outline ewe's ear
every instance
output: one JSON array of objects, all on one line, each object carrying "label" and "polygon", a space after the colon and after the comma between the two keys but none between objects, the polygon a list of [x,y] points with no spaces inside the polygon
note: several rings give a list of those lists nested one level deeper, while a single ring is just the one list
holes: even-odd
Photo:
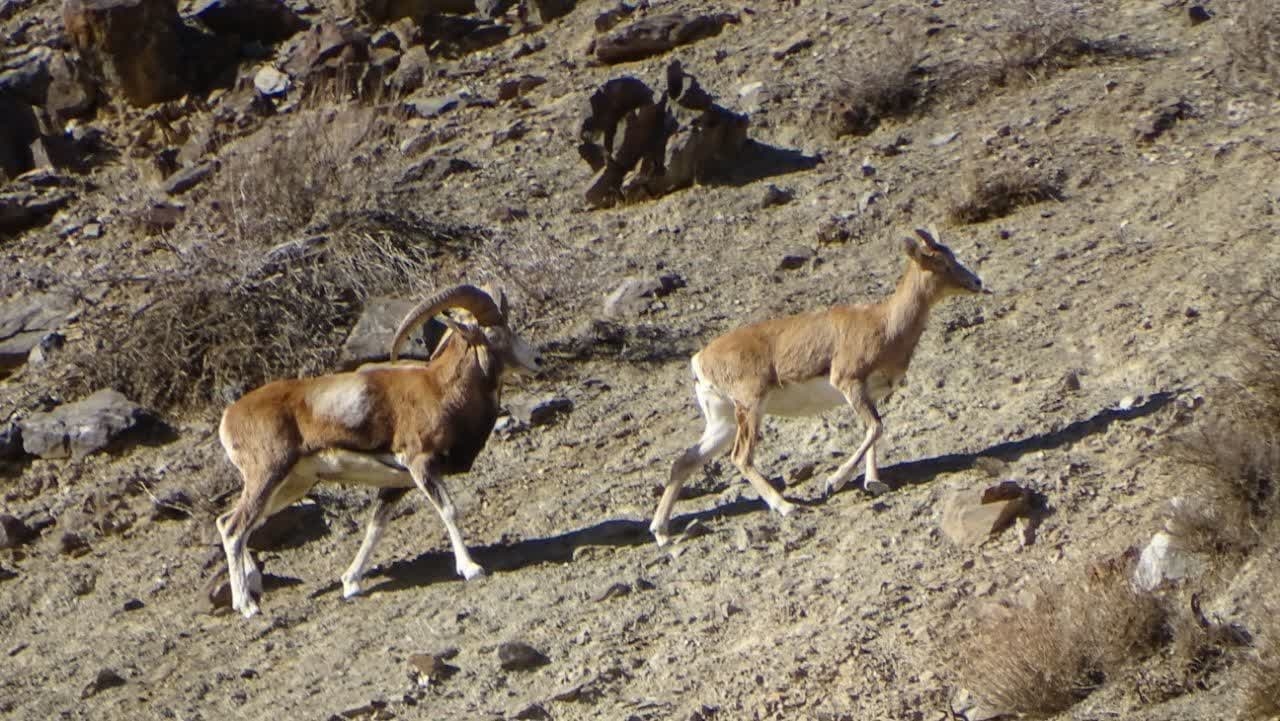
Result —
[{"label": "ewe's ear", "polygon": [[908,257],[919,262],[923,261],[925,256],[928,252],[919,241],[906,236],[903,240],[903,250]]},{"label": "ewe's ear", "polygon": [[915,232],[926,248],[932,251],[937,251],[941,248],[938,239],[938,231],[932,226],[925,228],[916,228]]}]

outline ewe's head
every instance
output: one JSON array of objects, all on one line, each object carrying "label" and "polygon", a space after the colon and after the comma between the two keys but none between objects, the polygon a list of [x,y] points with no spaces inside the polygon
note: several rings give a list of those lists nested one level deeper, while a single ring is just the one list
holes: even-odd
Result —
[{"label": "ewe's head", "polygon": [[919,239],[908,238],[904,240],[904,249],[909,258],[924,271],[935,275],[940,283],[944,295],[983,292],[983,284],[978,276],[958,261],[950,249],[936,240],[936,231],[917,228],[915,232]]},{"label": "ewe's head", "polygon": [[454,333],[471,345],[483,345],[492,353],[501,357],[506,368],[536,372],[542,368],[542,358],[535,349],[508,326],[508,304],[504,293],[499,289],[483,289],[463,284],[443,291],[423,301],[404,318],[392,341],[390,357],[393,362],[397,359],[400,349],[413,330],[426,320],[450,308],[462,311],[458,320],[440,316],[451,330],[441,342],[438,351],[444,348]]}]

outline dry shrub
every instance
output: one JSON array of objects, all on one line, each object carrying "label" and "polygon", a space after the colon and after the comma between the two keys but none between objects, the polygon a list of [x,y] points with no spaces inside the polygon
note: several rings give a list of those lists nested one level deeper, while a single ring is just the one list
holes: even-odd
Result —
[{"label": "dry shrub", "polygon": [[1271,93],[1276,93],[1280,87],[1280,16],[1273,0],[1238,0],[1229,6],[1233,21],[1225,33],[1228,52],[1228,58],[1235,80],[1240,84],[1264,88]]},{"label": "dry shrub", "polygon": [[1075,704],[1112,677],[1120,669],[1147,656],[1163,642],[1166,631],[1164,610],[1156,597],[1136,591],[1128,581],[1130,563],[1094,575],[1083,574],[1068,584],[1042,587],[1030,606],[1009,609],[1007,615],[980,628],[961,655],[967,664],[962,673],[965,685],[991,706],[1003,712],[1040,716],[1057,713]]},{"label": "dry shrub", "polygon": [[1095,45],[1086,37],[1089,27],[1085,4],[1075,0],[1006,0],[996,6],[996,18],[1000,31],[993,43],[993,50],[1000,60],[990,71],[994,81],[1004,82],[1021,77],[1035,78],[1039,72],[1058,69],[1072,64],[1092,50]]},{"label": "dry shrub", "polygon": [[374,159],[362,153],[362,145],[388,130],[375,109],[350,107],[340,110],[308,110],[271,132],[260,133],[229,153],[210,190],[213,226],[208,231],[227,228],[239,245],[270,245],[301,231],[330,213],[370,207],[374,202],[376,183]]},{"label": "dry shrub", "polygon": [[1005,162],[996,168],[975,170],[968,186],[961,195],[953,200],[949,213],[951,220],[957,223],[977,223],[1006,216],[1020,207],[1048,200],[1062,200],[1063,171],[1032,167]]},{"label": "dry shrub", "polygon": [[[1261,604],[1261,609],[1256,615],[1254,653],[1244,662],[1244,672],[1242,716],[1247,719],[1274,719],[1280,717],[1280,603],[1269,600]],[[1265,594],[1273,589],[1259,590]]]},{"label": "dry shrub", "polygon": [[816,115],[819,121],[827,126],[835,137],[870,134],[883,120],[906,117],[917,108],[924,94],[924,85],[917,68],[921,54],[918,41],[900,34],[895,37],[888,37],[859,64],[858,77],[844,79],[828,90],[817,105]]},{"label": "dry shrub", "polygon": [[1234,325],[1224,330],[1213,346],[1215,359],[1226,371],[1213,390],[1202,421],[1172,441],[1171,454],[1193,484],[1187,496],[1172,505],[1169,528],[1195,550],[1215,556],[1220,565],[1229,563],[1229,557],[1246,555],[1280,528],[1275,522],[1280,506],[1277,482],[1280,478],[1280,339],[1280,295],[1271,289],[1253,294],[1242,302]]},{"label": "dry shrub", "polygon": [[329,234],[282,245],[265,255],[216,242],[182,254],[184,273],[158,276],[150,303],[130,318],[98,318],[89,322],[96,344],[70,359],[76,371],[71,389],[83,392],[109,385],[154,409],[195,409],[224,403],[273,378],[332,370],[344,339],[370,294],[405,294],[429,285],[436,257],[447,247],[465,243],[472,231],[402,213],[397,215],[361,214],[338,221]]}]

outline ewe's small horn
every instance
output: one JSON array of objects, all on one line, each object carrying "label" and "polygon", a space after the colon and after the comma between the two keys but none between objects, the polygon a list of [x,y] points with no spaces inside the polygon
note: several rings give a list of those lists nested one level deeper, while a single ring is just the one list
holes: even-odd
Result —
[{"label": "ewe's small horn", "polygon": [[463,284],[440,292],[426,299],[412,310],[401,322],[391,343],[390,360],[395,362],[403,345],[413,330],[426,320],[449,308],[456,307],[469,311],[481,326],[499,325],[505,322],[501,311],[491,296],[475,286]]}]

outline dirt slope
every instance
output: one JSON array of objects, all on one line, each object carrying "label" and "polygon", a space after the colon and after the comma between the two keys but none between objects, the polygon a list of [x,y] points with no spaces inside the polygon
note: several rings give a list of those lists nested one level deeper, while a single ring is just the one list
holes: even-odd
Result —
[{"label": "dirt slope", "polygon": [[[621,323],[633,331],[626,347],[558,359],[548,374],[507,391],[508,405],[557,394],[573,400],[573,410],[549,425],[495,435],[470,475],[449,480],[466,536],[490,577],[467,584],[456,578],[440,520],[416,497],[386,533],[365,597],[343,603],[337,579],[359,544],[369,499],[361,490],[327,489],[316,494],[324,522],[304,540],[264,554],[271,583],[258,618],[209,613],[202,590],[217,552],[207,512],[177,522],[151,519],[152,493],[215,494],[235,486],[208,414],[174,418],[178,441],[75,462],[26,460],[3,482],[5,513],[56,520],[35,542],[0,556],[13,578],[0,581],[0,713],[14,719],[265,718],[284,712],[294,717],[641,719],[949,719],[967,661],[960,649],[989,609],[1045,579],[1146,542],[1182,481],[1160,451],[1168,434],[1189,421],[1212,376],[1204,356],[1243,290],[1268,280],[1274,266],[1280,121],[1274,98],[1230,85],[1224,58],[1229,5],[1202,26],[1187,21],[1186,7],[1146,2],[1090,3],[1086,36],[1128,47],[995,87],[956,71],[990,59],[988,40],[1002,27],[979,3],[801,2],[714,7],[742,15],[718,36],[648,60],[612,67],[588,64],[582,50],[604,2],[584,0],[567,16],[487,50],[439,63],[420,94],[491,93],[500,79],[533,73],[548,79],[521,105],[468,106],[430,121],[401,124],[362,146],[389,177],[406,167],[399,143],[427,131],[454,136],[437,148],[478,168],[404,191],[431,214],[475,219],[551,256],[538,273],[565,294],[523,312],[525,334],[544,345],[574,337],[626,275],[674,271],[688,284]],[[676,528],[695,520],[707,532],[660,550],[646,533],[669,463],[702,431],[689,380],[688,354],[721,331],[770,315],[884,296],[901,273],[900,237],[919,223],[932,224],[995,294],[947,301],[935,311],[903,390],[888,403],[881,457],[892,492],[875,500],[853,488],[823,499],[820,485],[863,433],[851,413],[767,422],[758,462],[807,512],[783,519],[770,514],[724,460],[677,505]],[[746,110],[737,89],[760,80],[766,100],[751,109],[751,138],[822,162],[782,176],[749,168],[746,180],[698,186],[639,204],[589,211],[580,198],[591,173],[574,151],[583,100],[600,82],[626,72],[656,84],[673,56],[726,106]],[[930,26],[922,60],[937,88],[920,110],[861,137],[831,138],[810,115],[825,87],[866,67],[864,51],[889,29]],[[62,241],[55,223],[5,242],[4,295],[73,287],[99,263],[134,264],[123,223],[96,240]],[[1029,546],[1012,530],[975,549],[955,546],[938,529],[945,496],[1012,479],[1044,495],[1048,511]],[[1228,667],[1201,689],[1154,705],[1130,674],[1114,680],[1061,718],[1235,718],[1236,673]],[[1062,196],[971,226],[950,222],[947,211],[984,168],[1032,165],[1062,170]],[[84,217],[139,203],[153,191],[128,157],[100,168],[73,212]],[[870,192],[882,213],[865,236],[819,246],[818,228],[835,215],[854,214]],[[416,683],[409,656],[452,649],[456,674],[426,687]],[[515,639],[544,651],[551,663],[529,671],[502,671],[495,649]],[[1161,136],[1142,142],[1139,131],[1159,109],[1180,101],[1188,110]],[[24,414],[37,382],[20,372],[0,387]],[[813,46],[776,61],[771,52],[801,28]],[[796,247],[815,248],[818,262],[781,271],[781,257]],[[90,537],[87,554],[60,553],[64,529]],[[126,530],[100,533],[104,493]],[[762,208],[769,183],[794,192],[794,202]],[[701,2],[654,2],[650,12],[707,10]],[[124,679],[119,686],[86,692],[103,668]],[[527,133],[494,145],[493,134],[522,120]],[[461,265],[443,268],[430,286],[469,276]],[[289,132],[287,113],[255,132]],[[516,46],[534,39],[546,48],[513,58]],[[50,13],[39,3],[18,12]]]}]

